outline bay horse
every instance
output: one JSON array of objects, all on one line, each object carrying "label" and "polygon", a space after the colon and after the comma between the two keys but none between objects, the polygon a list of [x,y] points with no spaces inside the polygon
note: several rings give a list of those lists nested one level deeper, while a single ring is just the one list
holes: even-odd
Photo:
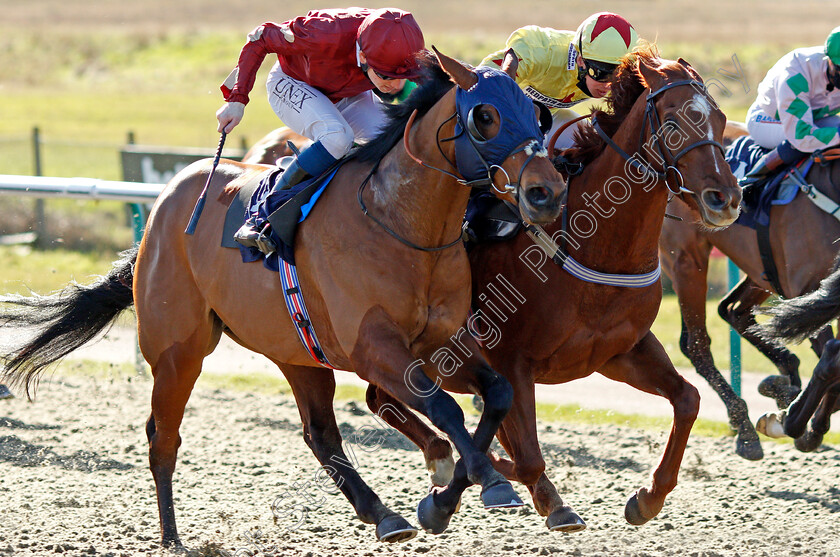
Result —
[{"label": "bay horse", "polygon": [[[408,102],[390,109],[391,121],[378,137],[349,156],[296,234],[295,256],[301,288],[326,359],[339,369],[350,370],[427,418],[448,436],[461,455],[460,465],[471,482],[482,486],[482,500],[487,508],[522,505],[508,481],[495,470],[486,452],[514,396],[508,381],[492,370],[471,339],[464,340],[474,351],[456,375],[458,383],[485,396],[488,404],[472,436],[465,428],[463,412],[449,393],[432,389],[438,371],[432,365],[418,365],[445,343],[466,319],[470,302],[469,262],[459,237],[471,185],[487,187],[517,204],[522,218],[535,223],[548,223],[558,216],[566,183],[546,156],[532,104],[506,73],[471,69],[435,51],[439,62],[425,61],[430,77]],[[243,264],[239,251],[219,246],[226,211],[239,187],[259,181],[268,167],[221,161],[209,185],[208,202],[193,236],[184,233],[198,195],[211,173],[210,158],[186,167],[170,181],[152,208],[141,244],[126,254],[104,278],[90,286],[71,285],[63,294],[47,297],[4,297],[18,309],[0,316],[0,322],[38,328],[35,338],[3,357],[6,377],[30,390],[46,366],[92,339],[126,308],[135,306],[140,347],[154,378],[147,432],[150,466],[156,486],[163,546],[180,546],[175,520],[172,480],[180,441],[179,429],[187,401],[206,355],[212,352],[223,334],[276,363],[289,382],[301,416],[305,441],[364,523],[375,524],[378,540],[398,541],[412,538],[418,530],[382,503],[346,459],[332,407],[335,385],[333,368],[320,366],[301,343],[286,309],[282,283],[259,264]],[[484,179],[461,177],[464,160],[484,163]]]},{"label": "bay horse", "polygon": [[[790,404],[787,408],[779,412],[765,414],[759,418],[756,427],[760,432],[775,438],[786,436],[794,438],[800,450],[810,451],[820,447],[825,433],[829,432],[831,414],[840,409],[840,339],[827,339],[812,376],[807,385]],[[817,289],[802,296],[784,301],[760,312],[772,316],[769,321],[754,326],[751,331],[764,341],[781,345],[800,342],[818,335],[833,321],[840,319],[840,256],[837,257],[831,272],[820,283]]]},{"label": "bay horse", "polygon": [[282,157],[295,155],[294,151],[288,146],[288,142],[291,142],[297,150],[302,150],[313,142],[308,138],[295,132],[289,128],[284,126],[273,130],[248,149],[248,151],[244,154],[241,162],[253,164],[266,164],[273,165]]},{"label": "bay horse", "polygon": [[[726,118],[704,89],[700,76],[682,59],[676,62],[660,59],[654,47],[645,47],[621,64],[611,85],[610,112],[595,112],[596,126],[583,126],[572,157],[585,163],[583,173],[568,180],[568,200],[563,223],[555,222],[537,237],[544,244],[547,235],[566,246],[565,256],[548,257],[525,230],[509,241],[479,244],[470,251],[475,312],[471,331],[483,341],[483,351],[491,365],[513,384],[515,401],[496,436],[511,459],[494,458],[496,466],[508,478],[527,485],[536,508],[550,530],[570,532],[585,528],[585,522],[563,501],[546,474],[536,429],[535,385],[565,383],[597,372],[640,390],[667,398],[675,410],[669,441],[648,485],[637,489],[625,506],[625,520],[639,526],[657,515],[675,484],[689,434],[699,409],[699,392],[678,373],[650,329],[659,309],[662,293],[659,277],[658,242],[669,199],[676,194],[684,200],[706,227],[717,229],[733,223],[739,214],[740,188],[725,161],[720,143]],[[420,524],[429,531],[442,532],[457,506],[454,490],[433,491],[433,501],[437,511]],[[405,420],[385,417],[429,456],[437,435],[416,417]],[[395,401],[373,384],[368,390],[367,403],[374,412]],[[466,390],[444,380],[443,387],[460,393]]]},{"label": "bay horse", "polygon": [[[666,220],[660,240],[660,255],[665,273],[671,278],[680,306],[682,321],[680,348],[701,376],[707,380],[726,406],[730,426],[737,432],[735,452],[746,459],[755,460],[762,458],[763,452],[745,401],[737,395],[716,366],[711,351],[711,340],[706,327],[707,277],[711,250],[715,247],[732,260],[746,275],[734,288],[724,295],[718,306],[718,314],[775,365],[781,374],[768,377],[759,386],[759,392],[775,399],[780,408],[786,408],[800,390],[799,358],[783,346],[764,340],[751,329],[756,323],[753,311],[774,294],[790,298],[814,291],[829,272],[838,250],[837,241],[840,236],[840,221],[819,208],[805,194],[799,193],[792,203],[771,208],[769,238],[781,288],[781,293],[766,276],[755,230],[738,224],[717,231],[695,226],[688,221]],[[814,164],[807,176],[808,181],[839,203],[840,164],[830,163],[826,165]],[[829,326],[818,332],[811,344],[819,357],[825,343],[832,336]],[[669,210],[676,216],[689,218],[690,209],[681,203],[674,203]],[[795,442],[800,450],[813,450],[812,437]]]}]

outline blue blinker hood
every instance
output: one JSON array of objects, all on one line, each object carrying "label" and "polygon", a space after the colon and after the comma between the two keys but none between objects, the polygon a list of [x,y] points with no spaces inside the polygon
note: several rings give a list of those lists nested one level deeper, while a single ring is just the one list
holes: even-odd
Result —
[{"label": "blue blinker hood", "polygon": [[[456,96],[455,156],[458,170],[467,182],[492,177],[493,166],[501,164],[516,147],[529,140],[535,140],[541,149],[544,135],[540,130],[533,103],[510,76],[500,70],[484,67],[474,69],[479,81],[467,91],[457,87]],[[499,132],[494,138],[484,141],[471,135],[467,124],[470,111],[475,107],[484,104],[491,104],[498,110],[501,120]]]}]

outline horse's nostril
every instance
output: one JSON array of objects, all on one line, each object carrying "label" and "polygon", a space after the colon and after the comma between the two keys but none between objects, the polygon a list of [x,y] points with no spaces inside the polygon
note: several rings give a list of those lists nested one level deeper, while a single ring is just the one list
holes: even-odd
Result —
[{"label": "horse's nostril", "polygon": [[727,203],[727,198],[721,191],[717,190],[708,189],[703,192],[702,197],[705,204],[710,208],[714,210],[719,210],[724,208]]},{"label": "horse's nostril", "polygon": [[526,195],[529,203],[535,207],[541,207],[546,205],[550,202],[551,194],[549,190],[542,186],[535,186],[527,189]]}]

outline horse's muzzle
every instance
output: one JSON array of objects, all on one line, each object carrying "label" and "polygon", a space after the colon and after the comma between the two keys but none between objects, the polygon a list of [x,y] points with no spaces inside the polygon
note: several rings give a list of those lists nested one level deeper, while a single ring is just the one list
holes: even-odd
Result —
[{"label": "horse's muzzle", "polygon": [[723,227],[730,225],[736,220],[739,214],[739,207],[741,200],[741,193],[739,189],[729,192],[725,192],[715,188],[707,188],[699,195],[701,210],[705,223],[712,226]]},{"label": "horse's muzzle", "polygon": [[560,214],[565,186],[557,183],[534,183],[522,187],[520,194],[520,210],[522,217],[535,224],[547,224],[555,220]]}]

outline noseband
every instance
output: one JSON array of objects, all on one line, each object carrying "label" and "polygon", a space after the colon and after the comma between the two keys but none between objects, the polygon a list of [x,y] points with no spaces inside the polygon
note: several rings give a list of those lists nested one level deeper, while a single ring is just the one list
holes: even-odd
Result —
[{"label": "noseband", "polygon": [[[644,174],[654,175],[659,179],[664,181],[669,191],[675,195],[686,193],[693,195],[697,195],[685,187],[683,176],[677,165],[680,159],[690,151],[698,147],[711,144],[725,154],[723,146],[715,140],[705,139],[692,143],[675,154],[667,145],[663,145],[660,135],[661,127],[661,121],[655,103],[655,98],[665,91],[680,86],[689,85],[701,92],[708,97],[708,92],[704,84],[695,80],[687,79],[669,83],[647,95],[644,119],[653,142],[663,163],[662,171],[657,170],[649,163],[636,156],[631,156],[619,147],[606,133],[594,117],[591,122],[593,126],[603,140],[626,160]],[[638,153],[641,153],[646,128],[644,124],[640,132]],[[677,182],[672,184],[672,177]]]}]

